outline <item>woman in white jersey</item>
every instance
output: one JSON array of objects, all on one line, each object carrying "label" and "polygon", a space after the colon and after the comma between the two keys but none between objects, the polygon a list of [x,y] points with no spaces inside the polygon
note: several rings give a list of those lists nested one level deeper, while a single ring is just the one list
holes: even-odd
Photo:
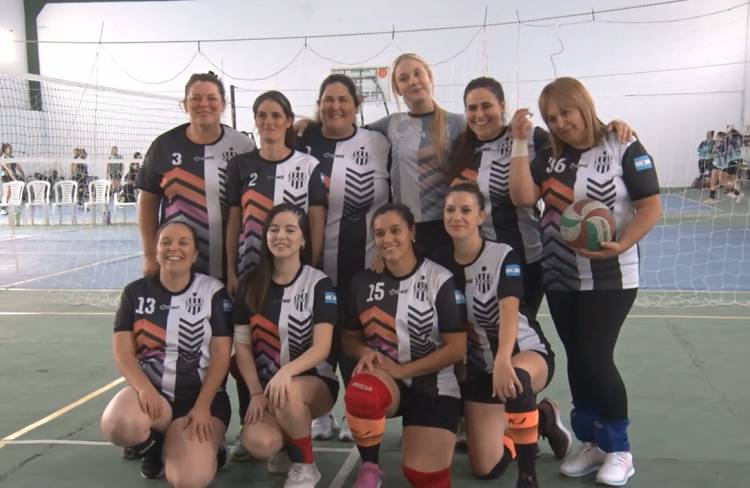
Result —
[{"label": "woman in white jersey", "polygon": [[[658,184],[654,162],[638,140],[632,138],[624,143],[618,142],[597,117],[591,95],[580,82],[572,78],[559,78],[544,88],[539,100],[540,113],[550,129],[551,149],[537,154],[530,166],[527,140],[531,123],[526,109],[520,109],[514,115],[511,123],[513,138],[511,154],[510,190],[513,203],[518,206],[533,206],[542,198],[546,206],[540,224],[544,246],[542,260],[543,284],[552,317],[567,354],[568,377],[574,406],[570,425],[583,445],[560,465],[562,474],[573,477],[583,476],[596,471],[598,483],[620,486],[625,484],[634,471],[627,430],[629,424],[625,386],[614,362],[613,355],[619,331],[635,299],[639,282],[638,243],[656,223],[661,213]],[[559,228],[560,217],[567,206],[584,198],[592,198],[606,204],[616,220],[615,240],[603,243],[600,251],[573,250],[561,238]]]}]

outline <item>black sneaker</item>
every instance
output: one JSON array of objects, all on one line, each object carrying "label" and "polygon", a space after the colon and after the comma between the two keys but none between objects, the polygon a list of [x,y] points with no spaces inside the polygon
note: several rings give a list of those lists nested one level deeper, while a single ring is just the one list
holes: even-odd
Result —
[{"label": "black sneaker", "polygon": [[140,457],[137,452],[136,450],[131,447],[124,447],[122,450],[122,457],[127,460],[132,460],[139,459]]},{"label": "black sneaker", "polygon": [[539,486],[535,476],[527,475],[523,474],[518,477],[516,488],[538,488]]},{"label": "black sneaker", "polygon": [[228,457],[227,450],[223,443],[219,447],[217,454],[217,471],[220,470],[226,466],[228,462]]},{"label": "black sneaker", "polygon": [[539,435],[547,440],[554,454],[557,459],[563,459],[570,451],[572,444],[572,437],[569,431],[562,422],[560,415],[559,408],[555,401],[549,398],[545,398],[538,403],[539,417]]},{"label": "black sneaker", "polygon": [[153,479],[162,477],[164,473],[164,467],[162,454],[163,439],[159,439],[142,454],[141,463],[141,469],[140,473],[143,478],[149,479]]}]

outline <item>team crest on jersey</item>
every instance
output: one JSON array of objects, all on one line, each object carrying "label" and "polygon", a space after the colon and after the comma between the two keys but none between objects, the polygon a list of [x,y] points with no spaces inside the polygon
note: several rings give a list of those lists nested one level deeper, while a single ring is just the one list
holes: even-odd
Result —
[{"label": "team crest on jersey", "polygon": [[423,274],[415,284],[414,283],[413,291],[417,300],[421,301],[425,301],[427,297],[427,286],[426,279]]},{"label": "team crest on jersey", "polygon": [[480,293],[485,294],[491,289],[492,281],[492,276],[486,272],[487,268],[482,265],[481,272],[476,276],[475,280],[476,286]]},{"label": "team crest on jersey", "polygon": [[290,184],[294,189],[298,190],[304,187],[305,181],[305,175],[300,169],[300,167],[295,167],[294,171],[288,173],[288,180]]},{"label": "team crest on jersey", "polygon": [[596,158],[594,162],[594,168],[597,173],[604,174],[608,173],[610,169],[612,157],[608,152],[604,151],[602,155]]},{"label": "team crest on jersey", "polygon": [[308,292],[304,291],[294,296],[293,302],[295,309],[299,312],[303,312],[306,306],[308,298]]},{"label": "team crest on jersey", "polygon": [[499,147],[499,152],[501,156],[505,156],[509,154],[510,155],[512,142],[510,138],[504,138]]},{"label": "team crest on jersey", "polygon": [[352,153],[352,157],[354,161],[357,165],[364,166],[368,163],[370,159],[370,155],[364,147],[360,147],[360,148]]},{"label": "team crest on jersey", "polygon": [[198,297],[195,291],[192,296],[187,299],[186,308],[188,312],[193,315],[197,315],[202,309],[203,303],[203,299],[200,297]]},{"label": "team crest on jersey", "polygon": [[228,150],[222,153],[222,158],[223,156],[224,161],[228,162],[230,159],[238,154],[234,149],[233,147],[229,147]]}]

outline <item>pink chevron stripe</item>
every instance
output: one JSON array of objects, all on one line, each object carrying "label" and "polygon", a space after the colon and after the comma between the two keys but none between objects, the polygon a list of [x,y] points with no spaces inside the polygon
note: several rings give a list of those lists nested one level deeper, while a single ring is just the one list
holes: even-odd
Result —
[{"label": "pink chevron stripe", "polygon": [[205,224],[208,225],[208,218],[206,210],[200,210],[186,202],[177,200],[169,204],[165,212],[167,219],[171,218],[175,213],[182,213],[190,215],[196,220]]},{"label": "pink chevron stripe", "polygon": [[273,360],[275,364],[279,364],[280,352],[271,346],[271,345],[264,342],[256,341],[253,345],[254,352],[254,356],[258,356],[261,354],[265,354]]},{"label": "pink chevron stripe", "polygon": [[541,222],[541,227],[550,224],[548,223],[553,223],[559,226],[560,224],[560,220],[561,214],[554,210],[550,209],[550,210],[546,212],[542,217]]}]

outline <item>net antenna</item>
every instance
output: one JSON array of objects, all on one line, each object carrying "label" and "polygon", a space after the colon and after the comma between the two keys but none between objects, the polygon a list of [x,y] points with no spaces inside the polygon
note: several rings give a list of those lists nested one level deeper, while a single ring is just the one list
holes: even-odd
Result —
[{"label": "net antenna", "polygon": [[386,66],[381,67],[370,67],[336,68],[331,70],[331,74],[343,74],[350,77],[354,81],[360,101],[360,106],[359,111],[361,124],[364,125],[364,105],[382,103],[386,114],[390,114],[388,104],[391,100],[391,96],[389,80],[389,74],[390,68]]}]

